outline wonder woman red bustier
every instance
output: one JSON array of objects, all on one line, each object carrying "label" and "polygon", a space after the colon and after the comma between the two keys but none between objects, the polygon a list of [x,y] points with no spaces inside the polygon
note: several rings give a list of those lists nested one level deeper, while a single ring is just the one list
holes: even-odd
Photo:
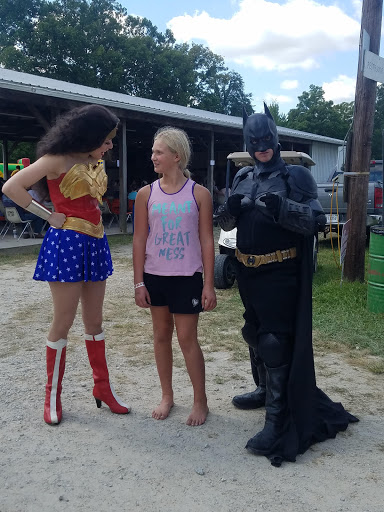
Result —
[{"label": "wonder woman red bustier", "polygon": [[104,230],[101,219],[101,213],[97,203],[102,203],[102,197],[106,190],[107,186],[107,176],[104,170],[103,163],[96,166],[81,164],[75,164],[67,173],[63,173],[59,178],[52,180],[47,180],[51,199],[53,203],[55,211],[65,214],[67,218],[61,229],[70,229],[100,238],[104,237]]}]

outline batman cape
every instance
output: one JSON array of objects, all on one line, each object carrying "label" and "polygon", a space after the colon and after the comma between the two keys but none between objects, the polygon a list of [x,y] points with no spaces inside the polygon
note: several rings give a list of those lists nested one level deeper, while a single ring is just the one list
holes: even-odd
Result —
[{"label": "batman cape", "polygon": [[[239,264],[238,284],[240,293],[245,307],[243,337],[252,348],[256,349],[264,364],[267,375],[266,384],[266,420],[264,429],[248,441],[246,447],[251,453],[265,455],[274,466],[280,466],[283,460],[295,462],[297,455],[305,452],[312,444],[334,437],[358,419],[346,411],[341,403],[334,403],[316,384],[312,342],[312,299],[313,237],[318,225],[324,224],[325,218],[317,198],[317,186],[310,172],[302,166],[289,166],[281,159],[276,126],[265,104],[265,114],[256,114],[244,118],[244,137],[247,149],[253,159],[257,153],[256,166],[242,169],[235,176],[229,200],[219,211],[218,221],[222,228],[228,231],[237,226],[237,247],[243,258]],[[286,249],[294,245],[297,254],[289,261],[267,263],[257,268],[248,268],[247,262],[255,260],[254,255],[274,253],[277,249]],[[279,317],[284,315],[284,309],[292,310],[292,328],[279,327]],[[276,353],[282,347],[281,363],[270,364]],[[291,332],[290,339],[284,333],[284,329]],[[274,156],[268,160],[264,155],[271,155],[271,148]]]}]

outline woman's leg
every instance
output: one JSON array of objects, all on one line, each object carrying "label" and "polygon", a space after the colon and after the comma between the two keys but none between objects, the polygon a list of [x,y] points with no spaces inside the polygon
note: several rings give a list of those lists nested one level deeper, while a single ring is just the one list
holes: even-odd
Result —
[{"label": "woman's leg", "polygon": [[83,282],[69,283],[51,282],[49,283],[53,301],[54,314],[53,319],[48,336],[49,341],[54,342],[60,339],[67,339],[68,333],[73,323],[76,313],[81,293]]},{"label": "woman's leg", "polygon": [[105,298],[106,281],[89,282],[83,282],[81,293],[81,301],[82,315],[85,331],[87,334],[96,335],[102,333],[103,310],[104,296]]},{"label": "woman's leg", "polygon": [[194,394],[194,402],[192,410],[187,420],[187,425],[195,426],[202,425],[205,421],[209,410],[207,404],[207,399],[205,389],[205,366],[203,354],[197,339],[198,314],[174,314],[179,344],[184,356],[188,373],[192,383]]},{"label": "woman's leg", "polygon": [[151,308],[154,338],[154,353],[162,391],[162,396],[161,403],[156,407],[152,413],[152,417],[159,420],[162,420],[168,417],[170,411],[174,404],[173,398],[172,377],[173,356],[172,349],[172,338],[174,327],[173,315],[169,311],[168,306],[157,306]]},{"label": "woman's leg", "polygon": [[97,407],[101,408],[101,402],[105,403],[113,413],[122,414],[126,414],[130,412],[129,406],[122,401],[116,394],[109,378],[109,373],[106,358],[104,333],[102,329],[103,311],[103,305],[106,285],[106,281],[99,281],[95,282],[84,282],[81,293],[82,316],[85,329],[85,340],[88,356],[93,372],[94,385],[93,394],[96,400]]},{"label": "woman's leg", "polygon": [[46,351],[46,361],[47,377],[46,392],[44,408],[44,419],[46,423],[54,425],[60,423],[62,418],[62,408],[61,401],[62,381],[65,369],[66,349],[68,332],[73,322],[76,312],[81,289],[81,283],[62,283],[52,282],[50,285],[53,301],[54,311],[54,315],[51,327],[48,336]]}]

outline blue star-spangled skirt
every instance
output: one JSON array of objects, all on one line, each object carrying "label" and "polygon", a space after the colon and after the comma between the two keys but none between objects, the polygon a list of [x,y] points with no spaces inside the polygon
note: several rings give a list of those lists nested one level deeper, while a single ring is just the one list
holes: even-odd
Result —
[{"label": "blue star-spangled skirt", "polygon": [[112,260],[106,235],[102,238],[96,238],[72,230],[58,229],[50,227],[45,236],[39,254],[33,279],[43,281],[56,282],[103,281],[112,274],[113,270]]}]

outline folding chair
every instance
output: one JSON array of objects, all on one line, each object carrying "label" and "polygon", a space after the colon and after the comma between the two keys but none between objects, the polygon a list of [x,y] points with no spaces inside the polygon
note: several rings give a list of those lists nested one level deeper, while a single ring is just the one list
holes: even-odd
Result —
[{"label": "folding chair", "polygon": [[107,201],[103,201],[101,205],[99,205],[102,216],[110,216],[110,221],[108,227],[109,229],[116,218],[117,223],[119,221],[119,217],[113,212],[111,210]]},{"label": "folding chair", "polygon": [[128,199],[127,223],[128,222],[133,222],[133,218],[134,206],[135,200]]},{"label": "folding chair", "polygon": [[22,220],[16,207],[5,207],[5,217],[8,223],[7,228],[2,231],[6,231],[1,235],[3,239],[11,227],[16,228],[16,225],[19,224],[24,225],[24,226],[18,239],[19,241],[26,230],[28,230],[31,238],[35,238],[35,237],[31,222],[33,221],[28,220]]},{"label": "folding chair", "polygon": [[2,236],[3,232],[7,229],[9,223],[5,218],[5,208],[1,200],[0,201],[0,221],[5,223],[0,232],[0,236]]}]

